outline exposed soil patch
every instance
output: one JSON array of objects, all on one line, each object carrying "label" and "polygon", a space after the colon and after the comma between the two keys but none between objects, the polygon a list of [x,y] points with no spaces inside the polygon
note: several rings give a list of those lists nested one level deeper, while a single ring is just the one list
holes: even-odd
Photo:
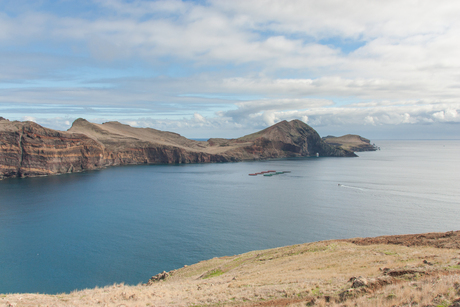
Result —
[{"label": "exposed soil patch", "polygon": [[411,234],[405,235],[381,236],[377,237],[361,238],[355,238],[347,240],[346,241],[359,245],[391,244],[409,246],[407,247],[416,246],[432,246],[437,248],[441,248],[460,249],[460,231],[449,231],[451,232],[439,233]]}]

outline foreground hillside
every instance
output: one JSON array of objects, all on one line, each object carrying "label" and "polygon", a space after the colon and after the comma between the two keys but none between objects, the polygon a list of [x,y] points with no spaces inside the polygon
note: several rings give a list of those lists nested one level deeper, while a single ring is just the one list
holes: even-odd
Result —
[{"label": "foreground hillside", "polygon": [[325,241],[251,252],[239,255],[211,259],[173,271],[156,275],[148,283],[135,286],[128,286],[121,284],[57,295],[27,294],[8,294],[0,296],[0,303],[4,306],[223,306],[460,306],[460,231],[455,232],[381,237],[373,238]]},{"label": "foreground hillside", "polygon": [[0,117],[0,178],[41,176],[85,171],[111,166],[135,164],[165,164],[190,163],[230,162],[250,160],[260,160],[277,158],[319,156],[349,157],[356,156],[353,152],[325,143],[313,128],[298,120],[280,122],[262,131],[237,139],[210,139],[206,141],[194,141],[172,132],[161,131],[149,128],[135,128],[116,122],[109,122],[102,124],[95,124],[78,118],[67,132],[49,129],[32,122],[10,121]]}]

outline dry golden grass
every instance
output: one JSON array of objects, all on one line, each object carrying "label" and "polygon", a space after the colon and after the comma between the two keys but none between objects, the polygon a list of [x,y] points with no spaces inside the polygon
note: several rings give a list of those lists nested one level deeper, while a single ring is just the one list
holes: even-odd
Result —
[{"label": "dry golden grass", "polygon": [[[0,295],[0,306],[91,306],[310,306],[447,306],[460,296],[459,290],[460,280],[460,258],[459,249],[448,249],[425,246],[411,247],[387,244],[380,244],[361,246],[345,241],[325,241],[253,252],[228,257],[216,258],[173,271],[165,280],[154,282],[148,285],[129,286],[121,284],[57,295],[29,294],[12,294]],[[369,281],[369,285],[348,290],[353,286],[349,278],[363,276]],[[399,276],[391,276],[392,272]]]},{"label": "dry golden grass", "polygon": [[[460,274],[457,272],[452,272],[449,274],[443,273],[432,276],[428,276],[411,280],[404,280],[398,283],[390,285],[372,293],[360,297],[354,300],[352,305],[350,304],[347,306],[450,306],[454,300],[460,298]],[[331,306],[343,306],[343,304],[335,304]]]}]

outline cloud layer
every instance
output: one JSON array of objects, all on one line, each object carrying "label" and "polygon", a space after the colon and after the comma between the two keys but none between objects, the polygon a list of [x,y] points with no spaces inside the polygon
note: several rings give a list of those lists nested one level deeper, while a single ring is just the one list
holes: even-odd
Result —
[{"label": "cloud layer", "polygon": [[90,0],[81,2],[67,1],[40,1],[32,5],[26,1],[1,1],[0,10],[0,116],[12,119],[32,119],[59,129],[66,129],[74,118],[83,117],[96,121],[117,120],[135,125],[175,131],[191,136],[238,136],[286,119],[301,119],[313,126],[339,130],[337,135],[352,127],[364,136],[373,127],[402,129],[419,125],[436,127],[435,131],[449,131],[449,137],[460,137],[450,125],[460,126],[460,60],[458,56],[460,49],[460,5],[451,1],[355,1],[351,2],[290,0],[282,1],[154,1]]}]

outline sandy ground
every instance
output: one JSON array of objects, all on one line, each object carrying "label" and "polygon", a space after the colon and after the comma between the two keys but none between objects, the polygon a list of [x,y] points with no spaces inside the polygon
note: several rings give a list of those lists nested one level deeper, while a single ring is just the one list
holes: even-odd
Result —
[{"label": "sandy ground", "polygon": [[[406,236],[388,244],[388,238],[383,240],[386,244],[379,243],[379,239],[369,240],[364,239],[328,241],[297,245],[261,251],[255,251],[239,255],[211,259],[164,274],[158,274],[157,280],[135,286],[129,286],[121,284],[57,295],[29,294],[0,294],[0,306],[314,306],[409,306],[400,302],[412,299],[410,306],[431,306],[451,306],[460,295],[460,249],[452,242],[459,242],[460,232],[444,234],[433,234],[429,239],[412,236],[412,240]],[[419,244],[412,244],[418,240]]]}]

